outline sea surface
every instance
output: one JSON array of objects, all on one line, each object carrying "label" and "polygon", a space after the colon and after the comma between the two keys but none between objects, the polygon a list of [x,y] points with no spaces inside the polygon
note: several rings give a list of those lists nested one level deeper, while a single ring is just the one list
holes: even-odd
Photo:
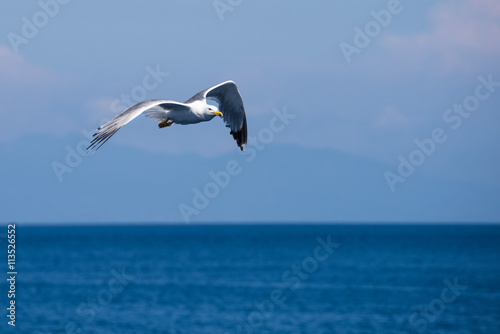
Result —
[{"label": "sea surface", "polygon": [[[16,327],[7,325],[8,286],[4,278],[0,285],[2,308],[1,333],[202,333],[213,334],[224,333],[500,333],[500,226],[448,225],[260,225],[111,226],[32,226],[16,225]],[[0,247],[6,259],[6,226]],[[7,277],[6,260],[2,274]]]}]

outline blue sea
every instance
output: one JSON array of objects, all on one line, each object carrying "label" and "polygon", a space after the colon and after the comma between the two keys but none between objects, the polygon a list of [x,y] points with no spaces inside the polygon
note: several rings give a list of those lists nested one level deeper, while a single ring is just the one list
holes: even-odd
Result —
[{"label": "blue sea", "polygon": [[[446,225],[261,225],[111,226],[32,226],[16,225],[16,327],[8,325],[6,279],[1,284],[2,317],[0,333],[205,333],[209,334],[246,333],[500,333],[500,226]],[[5,232],[1,248],[6,260]]]}]

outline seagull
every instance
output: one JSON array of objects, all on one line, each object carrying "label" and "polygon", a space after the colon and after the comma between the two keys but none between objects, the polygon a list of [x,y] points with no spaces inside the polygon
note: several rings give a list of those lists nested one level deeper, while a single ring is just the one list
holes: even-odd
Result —
[{"label": "seagull", "polygon": [[[223,117],[226,127],[230,128],[230,133],[236,141],[239,148],[245,152],[247,141],[247,129],[246,116],[243,103],[242,98],[236,85],[233,81],[226,81],[205,90],[201,91],[183,103],[178,102],[171,100],[153,99],[140,102],[128,108],[110,121],[100,126],[93,136],[93,139],[87,149],[87,153],[95,152],[121,128],[139,115],[144,113],[146,117],[157,121],[159,128],[164,128],[176,124],[185,125],[208,121],[212,120],[215,116]],[[207,99],[216,101],[219,105],[219,109],[213,105],[207,104]]]}]

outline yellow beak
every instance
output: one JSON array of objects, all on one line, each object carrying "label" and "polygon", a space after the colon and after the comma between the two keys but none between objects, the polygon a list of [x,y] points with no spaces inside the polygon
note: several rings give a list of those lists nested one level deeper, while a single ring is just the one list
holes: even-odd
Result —
[{"label": "yellow beak", "polygon": [[223,114],[219,111],[213,112],[214,115],[221,117],[223,117]]}]

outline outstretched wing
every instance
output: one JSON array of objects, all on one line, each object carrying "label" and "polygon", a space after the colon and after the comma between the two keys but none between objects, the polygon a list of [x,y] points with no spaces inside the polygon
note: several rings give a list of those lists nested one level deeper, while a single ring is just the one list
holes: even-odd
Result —
[{"label": "outstretched wing", "polygon": [[187,101],[185,102],[187,103],[203,99],[214,99],[219,105],[219,110],[222,112],[224,121],[227,127],[231,129],[231,134],[236,141],[241,150],[245,152],[247,141],[247,129],[246,116],[243,103],[242,98],[236,85],[233,81],[227,81],[200,92]]},{"label": "outstretched wing", "polygon": [[[125,125],[144,112],[154,107],[161,108],[165,110],[185,110],[190,108],[184,104],[169,100],[164,100],[158,99],[156,100],[149,100],[138,103],[128,108],[110,121],[99,127],[93,137],[94,137],[87,149],[88,153],[96,151],[112,136]],[[158,117],[150,117],[155,119]]]}]

